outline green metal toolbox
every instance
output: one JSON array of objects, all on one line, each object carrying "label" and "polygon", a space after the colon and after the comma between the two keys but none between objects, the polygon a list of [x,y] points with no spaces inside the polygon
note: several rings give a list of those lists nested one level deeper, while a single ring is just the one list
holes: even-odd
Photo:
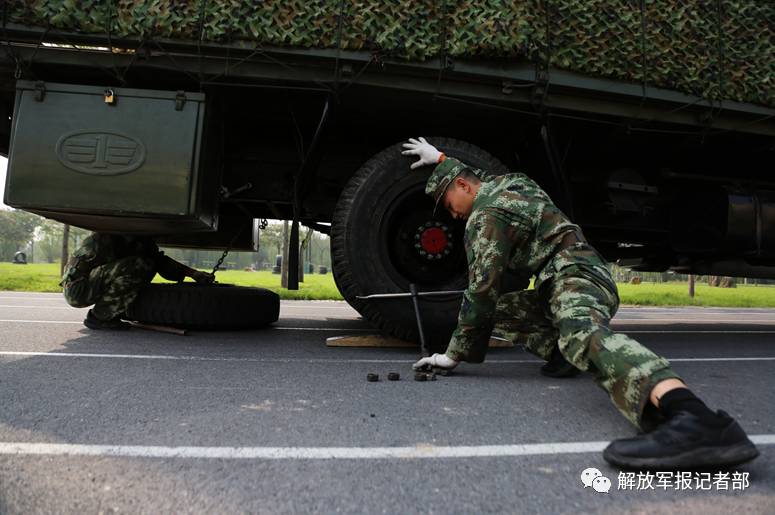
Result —
[{"label": "green metal toolbox", "polygon": [[205,95],[201,93],[134,89],[23,81],[18,81],[13,119],[5,197],[6,204],[65,222],[95,230],[157,234],[169,234],[215,230],[217,226],[217,191],[220,178],[216,173],[205,173],[204,138]]}]

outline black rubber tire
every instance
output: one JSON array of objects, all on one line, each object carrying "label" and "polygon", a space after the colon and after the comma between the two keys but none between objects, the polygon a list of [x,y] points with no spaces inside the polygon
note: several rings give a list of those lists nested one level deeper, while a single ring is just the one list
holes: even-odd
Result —
[{"label": "black rubber tire", "polygon": [[261,288],[243,287],[221,284],[176,283],[178,284],[150,284],[144,287],[127,311],[127,319],[139,322],[202,330],[222,330],[259,328],[277,321],[279,317],[280,301],[277,293]]},{"label": "black rubber tire", "polygon": [[[457,254],[457,267],[450,275],[425,282],[398,269],[391,255],[396,240],[390,237],[388,228],[391,217],[402,216],[404,212],[390,207],[394,203],[410,203],[420,219],[426,214],[429,219],[434,206],[431,198],[423,194],[425,183],[434,167],[428,166],[418,170],[411,170],[410,165],[416,158],[401,155],[401,144],[396,144],[377,154],[362,166],[350,180],[342,192],[334,212],[331,233],[331,253],[334,279],[344,298],[365,318],[387,333],[403,339],[420,341],[412,301],[408,298],[397,299],[363,300],[356,297],[372,294],[408,292],[410,283],[418,284],[418,291],[463,290],[467,284],[467,270],[462,242],[463,222],[452,222],[442,208],[434,219],[446,218],[448,222],[457,226],[453,240]],[[439,350],[444,349],[455,326],[461,300],[461,296],[449,296],[420,299],[420,308],[426,340],[431,348]],[[505,165],[486,151],[466,142],[448,138],[428,138],[429,142],[448,155],[455,157],[472,166],[496,174],[508,173]]]}]

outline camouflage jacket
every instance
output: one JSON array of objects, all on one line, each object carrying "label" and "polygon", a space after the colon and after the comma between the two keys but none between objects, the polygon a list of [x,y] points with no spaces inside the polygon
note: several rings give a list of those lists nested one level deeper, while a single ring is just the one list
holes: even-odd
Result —
[{"label": "camouflage jacket", "polygon": [[[463,298],[456,328],[446,352],[448,356],[459,361],[483,362],[493,325],[493,317],[499,296],[503,273],[508,270],[521,277],[536,276],[535,285],[537,289],[557,268],[550,265],[559,251],[562,238],[570,231],[582,232],[554,204],[548,195],[532,180],[524,174],[516,173],[486,178],[481,185],[465,228],[464,241],[469,270],[469,283]],[[456,159],[448,158],[438,167],[449,167],[461,165]]]},{"label": "camouflage jacket", "polygon": [[94,232],[84,240],[80,247],[73,254],[66,266],[60,285],[88,276],[91,270],[108,263],[127,257],[134,256],[150,258],[155,262],[156,270],[163,278],[173,281],[183,281],[188,268],[165,255],[150,237],[118,235]]}]

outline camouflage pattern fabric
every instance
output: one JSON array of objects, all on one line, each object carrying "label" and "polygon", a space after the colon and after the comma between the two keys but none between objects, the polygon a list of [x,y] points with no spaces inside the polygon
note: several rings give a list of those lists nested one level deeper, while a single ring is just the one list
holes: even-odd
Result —
[{"label": "camouflage pattern fabric", "polygon": [[[521,174],[507,174],[481,184],[465,229],[464,240],[469,267],[469,284],[463,296],[458,322],[446,352],[452,359],[477,363],[483,361],[493,329],[540,357],[548,359],[554,346],[558,346],[563,356],[577,368],[592,373],[598,385],[607,391],[613,403],[630,422],[641,427],[650,427],[655,422],[652,411],[647,410],[649,391],[661,380],[678,377],[671,369],[668,362],[625,335],[615,333],[607,327],[619,306],[618,291],[604,261],[592,247],[580,240],[569,246],[564,242],[569,233],[581,234],[579,227],[571,223],[534,181]],[[524,277],[535,276],[535,289],[501,294],[503,275],[508,271]],[[430,180],[437,180],[459,165],[459,161],[449,158],[435,168]]]},{"label": "camouflage pattern fabric", "polygon": [[532,289],[505,293],[499,298],[497,303],[493,321],[494,325],[493,332],[543,359],[548,361],[554,347],[558,345],[559,333],[548,318],[545,307],[538,295],[538,290]]},{"label": "camouflage pattern fabric", "polygon": [[193,43],[212,42],[250,49],[269,46],[370,51],[383,56],[420,61],[439,57],[499,59],[540,64],[573,72],[684,92],[715,101],[732,100],[775,106],[775,2],[768,0],[726,0],[679,2],[672,0],[497,0],[461,2],[450,0],[269,0],[254,3],[235,0],[208,1],[140,0],[8,0],[3,22],[122,38],[149,39],[169,38]]},{"label": "camouflage pattern fabric", "polygon": [[164,255],[150,238],[98,233],[94,233],[87,237],[68,262],[61,283],[66,301],[73,307],[86,307],[94,304],[93,312],[99,318],[105,320],[113,318],[124,313],[129,305],[135,300],[142,286],[150,282],[158,271],[162,276],[170,280],[179,281],[185,278],[185,267]]},{"label": "camouflage pattern fabric", "polygon": [[135,300],[141,288],[151,281],[156,272],[153,259],[140,257],[127,257],[97,267],[91,270],[88,275],[63,283],[63,290],[66,301],[73,307],[86,307],[93,304],[93,312],[96,317],[103,320],[109,320],[125,313],[130,304]]},{"label": "camouflage pattern fabric", "polygon": [[665,379],[680,378],[671,368],[669,362],[626,335],[615,333],[609,328],[609,322],[616,312],[619,303],[616,287],[604,264],[593,257],[596,253],[587,246],[580,245],[575,248],[563,251],[564,256],[557,264],[579,260],[555,272],[540,290],[529,290],[505,294],[499,300],[494,318],[496,332],[537,356],[548,360],[554,347],[558,346],[564,357],[577,368],[591,373],[596,383],[608,393],[613,404],[628,421],[644,430],[653,428],[659,420],[657,411],[648,402],[650,392],[657,383]]},{"label": "camouflage pattern fabric", "polygon": [[438,167],[434,171],[426,182],[425,193],[433,197],[435,204],[434,213],[436,212],[440,200],[443,194],[457,175],[464,171],[472,172],[481,182],[488,182],[498,176],[481,169],[469,167],[456,159],[452,158],[447,165]]},{"label": "camouflage pattern fabric", "polygon": [[[437,204],[442,194],[444,193],[455,177],[465,170],[471,169],[457,159],[451,158],[448,163],[443,166],[437,166],[426,182],[425,193],[433,198]],[[446,163],[446,159],[441,164]]]}]

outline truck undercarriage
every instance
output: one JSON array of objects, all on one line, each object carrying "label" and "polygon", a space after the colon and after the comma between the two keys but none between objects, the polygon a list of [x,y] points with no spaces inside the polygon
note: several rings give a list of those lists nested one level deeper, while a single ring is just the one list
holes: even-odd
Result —
[{"label": "truck undercarriage", "polygon": [[[355,296],[407,290],[410,281],[425,289],[455,289],[465,284],[465,261],[461,242],[462,226],[444,215],[431,216],[431,201],[422,194],[422,185],[430,170],[409,173],[410,159],[400,155],[398,143],[409,137],[424,136],[450,154],[496,172],[520,171],[532,176],[583,229],[590,241],[610,260],[620,260],[641,269],[775,278],[775,109],[732,102],[715,103],[671,91],[592,78],[526,63],[436,60],[409,63],[380,53],[202,45],[196,47],[166,40],[125,41],[9,26],[0,56],[0,153],[11,156],[9,179],[25,170],[15,167],[12,137],[18,121],[17,79],[29,91],[66,84],[110,90],[120,101],[126,89],[204,94],[205,116],[200,173],[206,188],[198,193],[216,211],[217,230],[185,229],[148,214],[140,225],[132,225],[125,213],[111,213],[99,221],[87,210],[60,210],[25,204],[20,207],[87,228],[118,231],[141,231],[191,247],[251,247],[251,237],[235,237],[254,218],[290,219],[331,234],[334,273],[344,297],[369,318],[388,330],[412,338],[410,312],[386,316],[403,308],[359,302]],[[457,299],[439,299],[435,325],[446,326],[457,306]]]}]

